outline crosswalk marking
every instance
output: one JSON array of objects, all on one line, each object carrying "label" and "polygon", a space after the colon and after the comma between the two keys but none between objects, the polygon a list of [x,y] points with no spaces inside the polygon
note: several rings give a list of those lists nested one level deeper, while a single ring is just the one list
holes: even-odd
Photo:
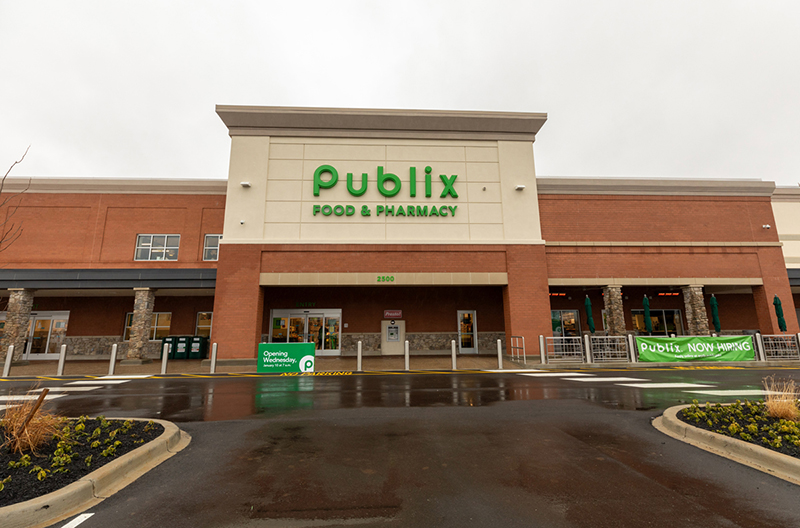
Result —
[{"label": "crosswalk marking", "polygon": [[111,375],[101,376],[96,379],[141,379],[153,377],[149,374],[144,374],[142,375]]},{"label": "crosswalk marking", "polygon": [[543,371],[540,369],[495,369],[491,370],[485,370],[485,372],[498,373],[520,373],[539,372]]},{"label": "crosswalk marking", "polygon": [[125,383],[131,380],[123,379],[93,379],[95,380],[80,381],[76,381],[67,383],[66,385],[113,385]]},{"label": "crosswalk marking", "polygon": [[594,376],[594,374],[583,373],[571,372],[538,372],[534,373],[520,373],[524,376],[539,377],[564,377],[587,376]]},{"label": "crosswalk marking", "polygon": [[564,378],[565,381],[588,382],[608,382],[635,381],[646,382],[650,380],[646,379],[639,378],[621,377],[596,377],[594,378]]},{"label": "crosswalk marking", "polygon": [[[101,386],[77,386],[73,387],[46,387],[52,392],[56,391],[61,392],[85,391],[89,391],[96,390],[102,388]],[[28,391],[31,393],[35,393],[40,392],[44,390],[44,388],[39,388]]]},{"label": "crosswalk marking", "polygon": [[[5,402],[11,402],[25,400],[36,400],[40,397],[37,395],[26,394],[24,395],[18,395],[0,396],[0,401]],[[50,400],[66,396],[66,394],[47,394],[44,399],[46,400]]]},{"label": "crosswalk marking", "polygon": [[726,390],[715,390],[693,391],[682,391],[691,394],[698,394],[716,396],[727,396],[731,395],[750,396],[763,396],[767,394],[783,394],[775,391],[768,391],[761,389],[730,389]]},{"label": "crosswalk marking", "polygon": [[621,383],[617,385],[638,388],[696,388],[713,387],[713,385],[704,384],[684,383]]}]

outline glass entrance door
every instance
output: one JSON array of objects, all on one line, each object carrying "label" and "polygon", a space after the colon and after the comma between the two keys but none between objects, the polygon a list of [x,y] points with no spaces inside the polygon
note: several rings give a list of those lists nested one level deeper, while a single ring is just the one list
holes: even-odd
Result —
[{"label": "glass entrance door", "polygon": [[327,355],[340,355],[340,332],[341,310],[325,310],[313,313],[307,312],[294,312],[287,310],[272,310],[270,342],[275,343],[302,343],[311,342],[315,344],[316,355],[322,356]]},{"label": "glass entrance door", "polygon": [[458,333],[459,353],[464,354],[478,354],[476,319],[476,311],[468,311],[460,310],[457,312],[458,322]]},{"label": "glass entrance door", "polygon": [[[23,359],[27,360],[48,359],[57,359],[59,354],[61,345],[65,343],[69,314],[68,310],[63,312],[32,312],[30,317],[23,354]],[[4,312],[0,316],[0,327],[4,328],[6,316]]]}]

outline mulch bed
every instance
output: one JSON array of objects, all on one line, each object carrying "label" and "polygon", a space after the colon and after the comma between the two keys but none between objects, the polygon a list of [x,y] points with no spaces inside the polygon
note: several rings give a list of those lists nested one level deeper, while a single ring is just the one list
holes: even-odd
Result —
[{"label": "mulch bed", "polygon": [[769,415],[764,402],[738,401],[732,405],[709,404],[701,405],[695,400],[691,406],[677,413],[678,418],[686,424],[702,429],[738,439],[800,459],[800,424],[793,421],[774,418]]},{"label": "mulch bed", "polygon": [[[62,466],[53,460],[61,454],[58,450],[59,441],[55,439],[38,449],[36,455],[29,455],[30,459],[26,467],[10,467],[9,463],[18,464],[23,455],[9,452],[7,448],[0,449],[0,483],[10,476],[12,480],[6,481],[0,494],[0,507],[29,500],[62,488],[69,484],[78,480],[106,464],[160,436],[164,430],[163,426],[154,422],[131,421],[128,428],[122,420],[109,420],[100,417],[93,419],[84,418],[64,421],[64,425],[70,427],[66,443],[71,444],[67,454],[72,460],[61,458]],[[76,426],[82,423],[83,427],[81,431],[76,432]],[[42,469],[33,470],[37,466]],[[100,433],[94,433],[98,428]]]}]

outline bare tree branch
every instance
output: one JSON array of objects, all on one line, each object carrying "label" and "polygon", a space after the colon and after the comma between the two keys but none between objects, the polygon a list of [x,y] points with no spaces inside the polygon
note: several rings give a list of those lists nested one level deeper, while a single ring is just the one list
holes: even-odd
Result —
[{"label": "bare tree branch", "polygon": [[[0,210],[6,208],[6,216],[0,220],[0,252],[4,251],[15,241],[19,238],[22,233],[22,224],[18,225],[11,222],[12,218],[16,213],[19,207],[21,201],[17,201],[15,205],[9,205],[12,200],[20,196],[30,189],[32,179],[29,178],[26,187],[20,191],[4,197],[2,195],[8,177],[15,166],[21,163],[25,158],[30,148],[30,144],[19,160],[13,162],[0,181]],[[8,204],[8,208],[4,207]]]}]

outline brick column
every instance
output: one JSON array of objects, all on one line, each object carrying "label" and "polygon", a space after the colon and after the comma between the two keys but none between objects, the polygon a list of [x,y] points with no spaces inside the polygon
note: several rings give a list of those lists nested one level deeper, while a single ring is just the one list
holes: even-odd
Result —
[{"label": "brick column", "polygon": [[8,305],[4,334],[2,340],[0,340],[0,357],[5,358],[9,346],[14,345],[14,353],[13,360],[16,361],[22,357],[27,336],[35,290],[29,289],[9,289],[10,295]]},{"label": "brick column", "polygon": [[548,337],[552,336],[549,289],[546,271],[545,245],[513,245],[507,247],[506,254],[508,285],[503,288],[503,297],[506,340],[508,344],[511,336],[524,336],[527,347],[531,351],[538,349],[538,336],[543,335]]},{"label": "brick column", "polygon": [[149,288],[134,288],[135,296],[132,324],[127,355],[127,360],[143,360],[147,359],[146,353],[151,334],[151,324],[154,305],[155,289]]},{"label": "brick column", "polygon": [[607,331],[609,336],[624,336],[626,331],[623,306],[622,293],[622,287],[617,285],[608,285],[603,288],[604,307],[606,311],[606,315]]},{"label": "brick column", "polygon": [[685,313],[688,327],[686,332],[690,335],[709,335],[709,330],[708,317],[705,305],[702,285],[688,285],[681,287],[685,305]]}]

